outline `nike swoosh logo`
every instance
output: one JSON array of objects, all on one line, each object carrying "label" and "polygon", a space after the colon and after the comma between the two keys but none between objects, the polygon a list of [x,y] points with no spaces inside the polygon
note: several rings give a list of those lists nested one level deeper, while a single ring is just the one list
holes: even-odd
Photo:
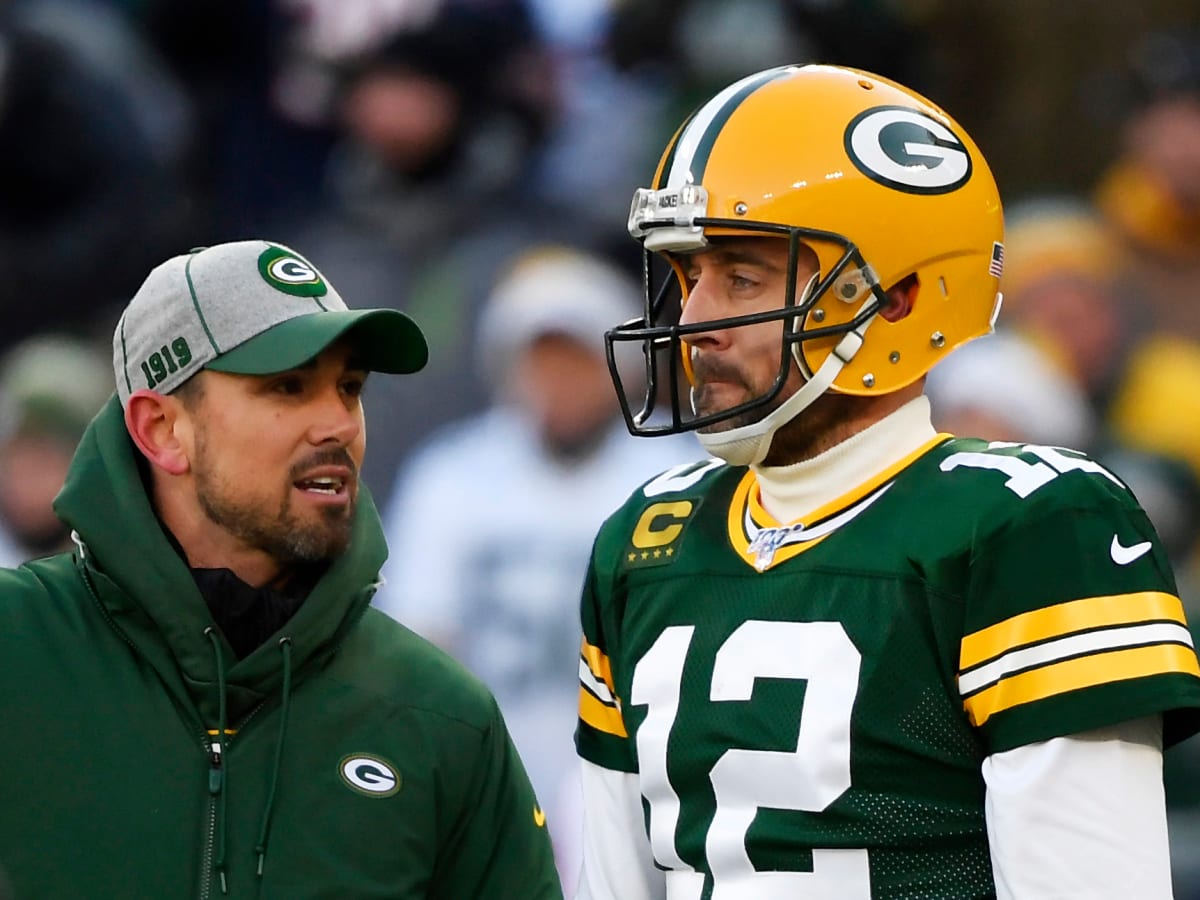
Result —
[{"label": "nike swoosh logo", "polygon": [[535,804],[533,812],[533,817],[536,827],[544,827],[546,820],[546,814]]},{"label": "nike swoosh logo", "polygon": [[1129,564],[1143,556],[1151,549],[1152,545],[1149,541],[1138,543],[1128,547],[1122,545],[1115,534],[1110,547],[1110,554],[1113,561],[1118,565],[1124,566]]}]

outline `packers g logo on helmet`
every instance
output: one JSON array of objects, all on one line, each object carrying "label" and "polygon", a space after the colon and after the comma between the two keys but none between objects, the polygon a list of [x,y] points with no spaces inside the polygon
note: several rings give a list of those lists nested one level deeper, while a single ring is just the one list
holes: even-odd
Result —
[{"label": "packers g logo on helmet", "polygon": [[846,129],[845,149],[859,171],[881,184],[904,191],[932,194],[949,192],[961,187],[972,175],[971,158],[962,141],[947,126],[918,110],[896,106],[883,106],[864,111],[854,118]]}]

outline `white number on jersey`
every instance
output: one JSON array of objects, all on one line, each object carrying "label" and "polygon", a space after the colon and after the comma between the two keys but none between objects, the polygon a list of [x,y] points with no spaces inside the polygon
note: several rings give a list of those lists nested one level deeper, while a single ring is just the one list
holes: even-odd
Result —
[{"label": "white number on jersey", "polygon": [[[1008,476],[1005,486],[1023,499],[1060,475],[1072,471],[1082,471],[1107,477],[1119,486],[1125,487],[1119,479],[1099,464],[1082,456],[1066,455],[1072,452],[1063,448],[1005,442],[989,442],[987,450],[975,452],[965,451],[952,454],[940,462],[940,469],[946,473],[960,466],[998,471]],[[1014,447],[1039,457],[1039,462],[1029,462],[1013,455],[992,453],[987,451]]]},{"label": "white number on jersey", "polygon": [[686,490],[698,482],[712,470],[725,464],[723,460],[711,459],[706,461],[684,463],[673,467],[664,472],[645,485],[643,492],[647,498]]},{"label": "white number on jersey", "polygon": [[[820,812],[850,788],[850,723],[862,657],[838,622],[773,622],[753,620],[741,624],[720,647],[713,662],[710,699],[715,702],[749,702],[757,678],[781,678],[808,681],[795,751],[787,752],[731,748],[723,753],[709,772],[717,807],[706,837],[705,853],[713,878],[712,900],[857,900],[871,897],[867,849],[813,849],[813,872],[755,871],[744,841],[759,808]],[[667,869],[670,900],[699,900],[705,879],[680,857],[674,840],[682,804],[668,778],[667,741],[679,710],[683,669],[695,626],[672,626],[664,631],[634,668],[630,702],[649,707],[637,737],[641,789],[650,807],[650,840],[656,860]]]}]

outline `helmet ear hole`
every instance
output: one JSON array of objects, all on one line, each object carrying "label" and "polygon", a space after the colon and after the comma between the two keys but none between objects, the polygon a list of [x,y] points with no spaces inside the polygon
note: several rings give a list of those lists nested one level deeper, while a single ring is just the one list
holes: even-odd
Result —
[{"label": "helmet ear hole", "polygon": [[879,312],[880,317],[889,322],[897,322],[907,317],[912,311],[915,305],[920,286],[918,276],[914,273],[901,280],[886,291],[888,302]]}]

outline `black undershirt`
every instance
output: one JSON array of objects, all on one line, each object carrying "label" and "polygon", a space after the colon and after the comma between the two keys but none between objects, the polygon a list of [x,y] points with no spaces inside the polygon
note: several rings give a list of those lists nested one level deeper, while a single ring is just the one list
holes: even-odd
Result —
[{"label": "black undershirt", "polygon": [[191,568],[191,573],[217,625],[229,642],[239,659],[244,658],[287,623],[300,607],[323,571],[324,566],[309,566],[294,572],[282,586],[251,587],[227,568],[215,569]]}]

